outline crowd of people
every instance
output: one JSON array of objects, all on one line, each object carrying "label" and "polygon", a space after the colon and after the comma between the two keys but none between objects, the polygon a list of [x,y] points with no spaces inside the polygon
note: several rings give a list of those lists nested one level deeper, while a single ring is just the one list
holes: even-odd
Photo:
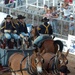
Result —
[{"label": "crowd of people", "polygon": [[[72,35],[74,35],[74,28],[73,30],[74,26],[74,16],[71,10],[72,9],[70,5],[67,3],[63,2],[61,5],[61,6],[58,10],[56,7],[52,6],[49,7],[49,9],[47,5],[44,5],[44,10],[42,14],[43,17],[47,17],[49,20],[49,22],[52,26],[54,34],[55,33],[59,33],[58,29],[59,29],[58,25],[59,23],[59,19],[62,20],[64,23],[63,24],[67,24],[68,21],[68,25],[65,25],[66,26],[68,27],[64,30],[70,29],[69,30],[69,32],[68,33]],[[60,14],[61,12],[61,15]],[[61,16],[61,19],[60,18]],[[71,22],[71,23],[70,24],[70,22]],[[63,26],[64,26],[64,25],[63,25]]]},{"label": "crowd of people", "polygon": [[4,4],[6,5],[6,3],[8,7],[15,7],[15,4],[12,4],[16,1],[18,6],[21,5],[23,5],[23,0],[4,0]]}]

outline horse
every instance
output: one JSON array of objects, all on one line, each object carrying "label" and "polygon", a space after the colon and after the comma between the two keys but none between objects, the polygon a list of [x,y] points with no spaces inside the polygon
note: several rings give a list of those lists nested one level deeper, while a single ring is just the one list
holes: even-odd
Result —
[{"label": "horse", "polygon": [[[42,56],[44,59],[44,65],[43,66],[47,72],[53,74],[58,75],[59,71],[59,69],[63,66],[67,66],[68,62],[67,55],[68,57],[69,51],[68,49],[67,51],[64,55],[62,52],[58,51],[57,54],[51,53],[46,53],[42,55],[44,56]],[[69,69],[68,72],[69,74]]]},{"label": "horse", "polygon": [[66,52],[66,54],[62,54],[62,53],[58,51],[57,54],[51,53],[46,53],[42,54],[40,53],[36,53],[34,52],[31,56],[27,55],[29,56],[24,56],[23,54],[19,53],[14,53],[14,54],[10,56],[8,63],[8,65],[12,73],[12,75],[30,75],[28,74],[33,75],[53,75],[53,73],[54,71],[58,73],[58,69],[59,70],[61,66],[65,65],[66,66],[68,62],[67,56],[69,51]]},{"label": "horse", "polygon": [[33,53],[30,57],[29,55],[27,56],[22,55],[24,54],[19,53],[15,53],[10,56],[9,59],[8,65],[12,73],[12,75],[30,75],[28,74],[33,75],[48,75],[43,73],[45,73],[45,72],[43,68],[44,60],[44,59],[41,54],[40,52],[40,54],[38,53],[33,52]]},{"label": "horse", "polygon": [[[50,38],[47,39],[42,41],[41,43],[40,52],[44,52],[42,53],[49,52],[56,53],[58,50],[58,48],[60,52],[62,52],[63,48],[63,43],[59,40],[54,40]],[[37,28],[38,27],[33,27],[31,31],[31,36],[33,41],[37,38],[39,34]],[[60,47],[58,47],[58,46],[59,46]],[[36,49],[36,51],[37,51],[37,50]]]}]

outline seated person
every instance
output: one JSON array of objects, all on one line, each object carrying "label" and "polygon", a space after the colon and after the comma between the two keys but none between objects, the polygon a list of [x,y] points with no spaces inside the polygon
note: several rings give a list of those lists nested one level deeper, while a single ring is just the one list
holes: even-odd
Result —
[{"label": "seated person", "polygon": [[11,34],[13,26],[13,23],[11,22],[12,18],[10,15],[7,15],[4,22],[3,22],[1,26],[1,30],[4,34],[5,39],[6,37],[6,48],[8,48],[8,44],[9,44],[11,38]]},{"label": "seated person", "polygon": [[38,36],[34,41],[33,43],[36,47],[38,43],[39,48],[40,47],[40,43],[41,41],[49,38],[52,39],[51,35],[53,34],[52,26],[49,24],[48,23],[49,19],[46,18],[46,17],[40,21],[44,22],[44,24],[39,26],[38,29],[37,27],[39,34],[40,32],[40,36]]},{"label": "seated person", "polygon": [[28,33],[26,23],[24,21],[25,17],[21,15],[18,15],[17,21],[18,19],[18,25],[19,25],[17,29],[19,35],[23,38],[26,36],[28,36]]},{"label": "seated person", "polygon": [[[24,39],[25,39],[25,41],[27,41],[28,43],[28,39],[26,39],[24,38],[28,37],[26,38],[29,38],[29,34],[27,28],[25,21],[24,22],[25,17],[21,15],[18,15],[17,21],[18,21],[17,34],[20,35],[21,38]],[[30,43],[31,42],[29,42],[29,43]]]},{"label": "seated person", "polygon": [[13,39],[14,39],[15,44],[14,45],[15,47],[13,48],[18,47],[19,49],[20,45],[19,43],[20,37],[17,33],[17,27],[19,26],[17,22],[17,19],[12,19],[13,26],[12,30],[12,34],[11,34]]}]

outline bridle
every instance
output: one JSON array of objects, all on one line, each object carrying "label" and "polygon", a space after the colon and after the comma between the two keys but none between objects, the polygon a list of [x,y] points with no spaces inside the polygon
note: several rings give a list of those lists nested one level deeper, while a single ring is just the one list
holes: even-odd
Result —
[{"label": "bridle", "polygon": [[[55,74],[57,74],[59,69],[58,70],[58,65],[61,65],[59,57],[56,55],[55,55],[51,58],[50,59],[47,66],[49,66],[47,67],[49,71],[50,70]],[[65,63],[64,61],[64,58],[63,60],[63,64],[64,63],[66,64],[64,65],[68,64],[68,62]],[[52,64],[50,63],[52,60]],[[50,65],[52,67],[49,67]]]}]

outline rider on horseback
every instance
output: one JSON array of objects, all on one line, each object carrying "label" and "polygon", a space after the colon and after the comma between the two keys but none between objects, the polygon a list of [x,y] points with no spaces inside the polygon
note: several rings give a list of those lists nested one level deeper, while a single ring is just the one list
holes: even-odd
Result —
[{"label": "rider on horseback", "polygon": [[46,17],[44,18],[40,21],[44,22],[44,24],[39,26],[38,28],[37,26],[38,31],[40,34],[40,36],[39,36],[35,39],[33,43],[35,45],[33,46],[37,46],[40,47],[42,42],[44,41],[42,40],[45,40],[49,38],[52,39],[51,35],[53,34],[52,26],[49,24],[48,23],[49,19],[47,19]]}]

